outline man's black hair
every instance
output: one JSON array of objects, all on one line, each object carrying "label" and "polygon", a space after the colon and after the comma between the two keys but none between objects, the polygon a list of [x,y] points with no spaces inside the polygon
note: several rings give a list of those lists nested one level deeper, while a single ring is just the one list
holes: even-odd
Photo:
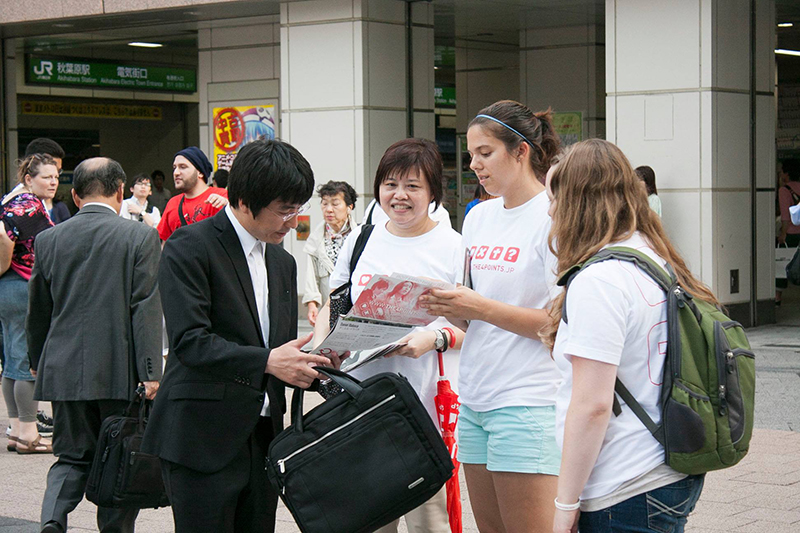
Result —
[{"label": "man's black hair", "polygon": [[131,187],[135,186],[138,183],[142,182],[146,182],[150,185],[152,185],[152,182],[151,177],[144,173],[139,173],[134,176],[131,181]]},{"label": "man's black hair", "polygon": [[285,142],[278,140],[259,139],[246,145],[239,151],[229,172],[228,191],[228,198],[232,207],[239,207],[240,203],[249,208],[254,217],[274,200],[280,200],[288,204],[302,205],[312,197],[314,185],[314,174],[308,162],[297,149]]},{"label": "man's black hair", "polygon": [[73,187],[77,195],[83,199],[92,196],[112,197],[116,194],[120,187],[126,180],[126,175],[118,162],[107,158],[93,158],[82,162],[75,168],[73,176]]},{"label": "man's black hair", "polygon": [[64,160],[65,152],[61,146],[57,142],[47,138],[36,138],[27,145],[25,152],[25,157],[37,153],[50,155],[52,157]]},{"label": "man's black hair", "polygon": [[224,169],[220,169],[215,171],[213,175],[213,179],[216,187],[222,188],[226,188],[228,183],[229,178],[229,174],[228,170]]}]

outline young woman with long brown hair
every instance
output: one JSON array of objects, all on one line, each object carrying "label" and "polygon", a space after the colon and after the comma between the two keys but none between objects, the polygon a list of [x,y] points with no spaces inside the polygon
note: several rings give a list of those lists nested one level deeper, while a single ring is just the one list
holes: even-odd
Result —
[{"label": "young woman with long brown hair", "polygon": [[470,271],[472,289],[463,286],[451,291],[432,291],[432,296],[422,296],[428,309],[466,330],[459,368],[459,392],[462,405],[458,425],[459,443],[458,460],[463,463],[471,503],[479,530],[484,533],[548,533],[552,527],[552,502],[555,495],[560,456],[555,437],[555,395],[560,375],[537,333],[548,321],[547,307],[555,286],[555,258],[548,248],[549,201],[542,183],[561,146],[548,111],[536,113],[516,101],[499,101],[482,110],[470,124],[467,134],[472,169],[488,193],[499,197],[477,204],[463,226],[463,246],[473,252]]},{"label": "young woman with long brown hair", "polygon": [[[685,476],[664,465],[664,449],[624,403],[621,416],[612,416],[615,380],[618,376],[655,422],[660,420],[659,400],[667,337],[665,292],[632,263],[613,259],[589,266],[573,279],[566,294],[562,292],[554,302],[550,324],[543,333],[544,342],[553,347],[553,356],[563,379],[557,394],[557,435],[563,450],[553,532],[574,532],[579,528],[582,533],[665,531],[680,533],[702,490],[703,476]],[[682,287],[697,298],[716,303],[714,295],[696,279],[669,240],[656,213],[650,208],[645,187],[620,149],[606,141],[594,139],[578,143],[548,175],[547,184],[552,221],[550,244],[557,256],[559,273],[583,262],[610,245],[638,249],[662,266],[671,265]],[[561,320],[563,305],[567,305],[567,323]]]}]

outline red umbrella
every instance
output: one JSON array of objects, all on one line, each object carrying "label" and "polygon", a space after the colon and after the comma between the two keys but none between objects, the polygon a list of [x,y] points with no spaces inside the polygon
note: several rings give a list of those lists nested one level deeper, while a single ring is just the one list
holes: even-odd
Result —
[{"label": "red umbrella", "polygon": [[435,400],[438,416],[440,429],[445,443],[450,453],[455,468],[452,477],[446,482],[447,504],[451,533],[462,533],[462,513],[458,470],[460,465],[457,459],[457,446],[455,438],[455,432],[459,411],[460,402],[458,400],[458,395],[452,390],[449,380],[445,377],[442,351],[438,352],[439,370],[439,377],[437,385],[437,393]]}]

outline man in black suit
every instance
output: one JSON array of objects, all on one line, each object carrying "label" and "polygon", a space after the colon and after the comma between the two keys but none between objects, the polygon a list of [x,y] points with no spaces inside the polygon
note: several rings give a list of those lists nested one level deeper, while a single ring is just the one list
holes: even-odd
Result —
[{"label": "man in black suit", "polygon": [[230,205],[213,217],[177,230],[164,246],[159,276],[170,349],[165,374],[143,441],[143,450],[161,456],[163,477],[172,506],[177,533],[274,532],[277,495],[269,485],[265,470],[266,445],[281,428],[285,407],[284,384],[307,388],[319,375],[311,366],[331,364],[327,358],[300,352],[311,336],[296,340],[298,314],[295,260],[278,245],[297,224],[297,218],[313,193],[314,175],[306,159],[292,146],[281,141],[257,140],[242,148],[231,169],[228,190]]},{"label": "man in black suit", "polygon": [[[138,382],[144,382],[149,399],[155,396],[161,376],[161,306],[156,279],[160,247],[157,232],[152,228],[119,217],[126,177],[118,162],[105,158],[94,158],[82,162],[74,171],[73,199],[80,210],[74,217],[38,235],[36,241],[36,259],[29,285],[28,344],[31,368],[36,370],[35,398],[51,401],[55,423],[53,450],[58,459],[48,474],[41,515],[43,532],[53,533],[66,531],[68,513],[76,507],[83,497],[102,421],[108,416],[121,414],[132,397]],[[132,532],[138,509],[101,508],[96,513],[101,532]]]}]

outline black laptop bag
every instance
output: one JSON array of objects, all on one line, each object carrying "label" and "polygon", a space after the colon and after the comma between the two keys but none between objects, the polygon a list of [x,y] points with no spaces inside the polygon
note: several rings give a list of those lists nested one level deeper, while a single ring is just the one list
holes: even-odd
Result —
[{"label": "black laptop bag", "polygon": [[270,480],[304,533],[369,533],[391,522],[427,501],[440,490],[452,475],[454,467],[442,437],[407,379],[397,374],[382,373],[360,382],[346,374],[331,369],[316,367],[319,372],[327,375],[344,389],[344,393],[337,395],[303,415],[303,389],[294,390],[292,401],[292,425],[278,435],[270,444],[267,465]]},{"label": "black laptop bag", "polygon": [[99,506],[118,508],[122,507],[153,508],[169,506],[162,478],[159,457],[139,452],[147,417],[148,403],[144,398],[144,387],[140,386],[134,399],[123,414],[106,418],[101,425],[97,448],[86,487],[86,498]]}]

